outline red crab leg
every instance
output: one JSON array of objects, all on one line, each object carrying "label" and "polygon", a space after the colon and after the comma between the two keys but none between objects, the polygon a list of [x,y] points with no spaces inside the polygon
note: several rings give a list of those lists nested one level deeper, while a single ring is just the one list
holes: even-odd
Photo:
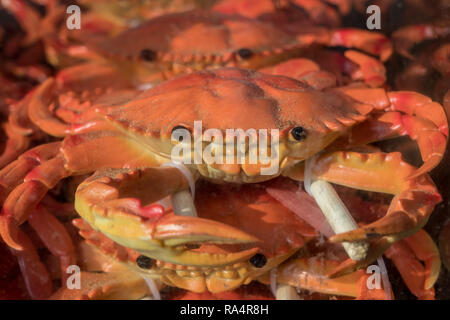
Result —
[{"label": "red crab leg", "polygon": [[33,133],[33,124],[29,121],[27,113],[27,106],[32,96],[32,92],[29,92],[23,99],[16,103],[14,103],[9,106],[10,110],[10,114],[8,118],[8,122],[3,126],[8,139],[3,153],[0,157],[0,168],[4,167],[17,157],[29,147],[30,141],[30,137]]},{"label": "red crab leg", "polygon": [[2,168],[18,157],[18,156],[28,148],[30,142],[28,138],[16,130],[9,123],[3,124],[3,128],[8,138],[5,148],[3,152],[0,156],[0,168]]},{"label": "red crab leg", "polygon": [[[21,251],[21,247],[17,240],[18,226],[25,221],[27,217],[44,196],[48,190],[52,188],[63,178],[70,174],[64,167],[64,159],[61,157],[51,157],[59,153],[60,142],[55,142],[35,148],[24,154],[16,161],[4,168],[0,173],[3,188],[8,191],[12,186],[16,186],[8,195],[3,205],[0,217],[0,233],[4,241],[11,247]],[[33,163],[35,168],[26,173],[26,169],[33,168]]]},{"label": "red crab leg", "polygon": [[[327,277],[328,273],[339,265],[339,261],[328,260],[318,257],[313,258],[304,258],[289,260],[278,267],[276,271],[276,282],[282,284],[287,284],[294,287],[327,294],[332,295],[353,297],[362,300],[387,299],[384,289],[369,289],[367,286],[367,278],[371,275],[365,273],[365,270],[359,270],[352,273],[331,279]],[[268,275],[266,273],[260,280],[265,283],[270,283]]]},{"label": "red crab leg", "polygon": [[71,238],[63,224],[54,216],[48,212],[44,206],[38,205],[36,209],[29,217],[28,221],[32,227],[37,233],[39,237],[52,254],[60,258],[62,287],[65,285],[68,275],[66,271],[68,266],[76,264],[76,258],[74,246]]},{"label": "red crab leg", "polygon": [[40,36],[40,27],[41,19],[39,13],[30,6],[26,5],[25,1],[19,0],[13,0],[9,1],[5,1],[2,5],[6,7],[4,8],[12,13],[24,29],[26,31],[27,37],[24,44],[29,44],[37,40]]},{"label": "red crab leg", "polygon": [[[160,206],[153,203],[179,191],[188,189],[188,182],[182,173],[176,168],[152,168],[129,170],[124,169],[113,172],[99,172],[79,186],[76,195],[76,209],[82,217],[97,229],[119,244],[133,249],[156,259],[178,264],[203,265],[213,264],[222,265],[248,258],[255,253],[254,248],[235,253],[211,255],[187,250],[176,250],[184,245],[204,243],[228,243],[232,244],[255,243],[256,238],[231,226],[211,220],[186,216],[181,216],[159,210]],[[121,226],[127,225],[126,230]]]},{"label": "red crab leg", "polygon": [[307,12],[309,17],[315,22],[320,24],[339,25],[340,19],[338,13],[330,6],[324,3],[320,0],[288,0],[291,2],[299,6]]},{"label": "red crab leg", "polygon": [[41,261],[36,249],[29,238],[28,238],[24,232],[18,230],[17,237],[17,242],[21,245],[22,250],[11,249],[11,252],[17,257],[19,264],[28,292],[32,299],[45,299],[49,297],[53,290],[53,284],[47,269]]},{"label": "red crab leg", "polygon": [[375,192],[389,193],[395,195],[385,216],[375,222],[362,226],[355,230],[335,235],[328,240],[332,242],[347,242],[374,239],[366,259],[359,262],[354,261],[350,259],[334,272],[334,277],[372,262],[386,250],[392,243],[413,233],[425,224],[435,205],[440,202],[441,198],[429,176],[425,174],[414,178],[406,179],[417,169],[401,160],[401,153],[380,153],[362,154],[354,152],[344,152],[340,151],[322,155],[317,160],[311,172],[316,178],[353,188]]},{"label": "red crab leg", "polygon": [[[412,293],[420,299],[434,299],[434,290],[433,286],[437,279],[440,269],[440,261],[438,249],[432,239],[425,231],[419,230],[418,232],[392,245],[385,253],[388,258],[393,260],[395,265],[409,289]],[[425,265],[421,264],[420,261],[423,261]]]},{"label": "red crab leg", "polygon": [[387,111],[352,129],[352,145],[362,145],[378,140],[391,138],[401,135],[407,135],[416,141],[419,147],[424,164],[415,172],[410,177],[418,176],[433,169],[441,160],[445,151],[448,137],[448,123],[443,107],[429,98],[418,93],[405,91],[391,92],[386,93],[383,89],[343,88],[339,90],[357,100],[373,105],[377,109]]},{"label": "red crab leg", "polygon": [[35,91],[30,100],[28,108],[28,115],[32,122],[48,134],[58,137],[64,137],[70,133],[71,125],[64,123],[52,114],[49,108],[49,103],[54,102],[52,99],[56,89],[55,81],[53,78],[49,78],[40,86]]},{"label": "red crab leg", "polygon": [[392,55],[392,45],[388,38],[380,33],[348,28],[349,29],[340,29],[322,32],[313,32],[301,34],[296,37],[301,41],[307,43],[319,43],[328,46],[342,46],[348,48],[355,48],[379,57],[382,62],[386,61]]},{"label": "red crab leg", "polygon": [[344,54],[346,58],[355,63],[360,67],[352,73],[352,79],[357,80],[361,79],[367,84],[371,87],[379,87],[383,85],[386,81],[386,70],[383,64],[378,60],[365,54],[352,50],[347,50]]},{"label": "red crab leg", "polygon": [[413,46],[425,40],[429,40],[436,39],[440,37],[444,37],[450,35],[450,25],[440,25],[442,26],[427,24],[419,24],[405,27],[398,30],[394,32],[392,36],[393,36],[395,48],[399,53],[409,58],[414,59],[410,51]]}]

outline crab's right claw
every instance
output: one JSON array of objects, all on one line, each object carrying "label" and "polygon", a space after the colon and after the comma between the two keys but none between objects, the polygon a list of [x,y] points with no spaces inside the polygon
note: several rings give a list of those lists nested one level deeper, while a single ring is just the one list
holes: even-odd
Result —
[{"label": "crab's right claw", "polygon": [[183,174],[176,168],[166,167],[141,169],[110,171],[99,172],[79,186],[76,195],[75,205],[78,212],[90,225],[121,245],[130,248],[152,258],[178,264],[203,265],[222,265],[241,261],[249,258],[256,253],[257,248],[251,248],[244,250],[230,252],[226,249],[223,254],[210,254],[196,250],[199,246],[212,244],[225,245],[250,244],[259,241],[255,237],[226,224],[196,217],[176,215],[169,209],[165,209],[155,202],[166,197],[188,189],[188,182]]}]

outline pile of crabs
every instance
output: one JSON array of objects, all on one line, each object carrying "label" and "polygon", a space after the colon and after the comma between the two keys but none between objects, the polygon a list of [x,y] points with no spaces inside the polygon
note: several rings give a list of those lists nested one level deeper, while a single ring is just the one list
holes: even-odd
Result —
[{"label": "pile of crabs", "polygon": [[[0,299],[195,299],[394,299],[394,292],[389,275],[395,272],[414,297],[433,300],[442,260],[448,266],[450,259],[450,225],[443,229],[439,248],[423,228],[443,198],[430,176],[435,168],[445,177],[445,165],[439,165],[446,151],[450,103],[450,6],[448,1],[257,0],[79,1],[81,28],[68,28],[77,11],[67,11],[67,4],[56,0],[1,1],[0,16],[1,145],[0,164]],[[212,141],[204,131],[238,129],[279,130],[277,170],[264,175],[265,162],[174,162],[172,149],[188,141],[171,139],[175,129],[193,133],[195,121],[201,121],[200,149]],[[330,182],[357,223],[355,229],[335,234],[309,190],[310,179]],[[381,30],[366,29],[366,8],[373,3],[381,10]],[[366,243],[366,251],[357,258],[350,258],[342,244]],[[247,160],[254,146],[249,144],[243,154]]]}]

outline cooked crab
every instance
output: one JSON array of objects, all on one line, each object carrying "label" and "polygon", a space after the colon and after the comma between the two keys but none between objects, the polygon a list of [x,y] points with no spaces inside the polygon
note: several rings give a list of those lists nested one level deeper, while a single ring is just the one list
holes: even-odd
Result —
[{"label": "cooked crab", "polygon": [[[331,242],[370,241],[371,245],[368,255],[359,261],[349,259],[331,272],[332,276],[339,276],[372,262],[392,244],[417,231],[425,224],[435,205],[441,198],[427,172],[439,163],[446,146],[448,132],[447,123],[442,106],[419,94],[412,92],[386,92],[382,89],[345,87],[321,90],[316,90],[297,80],[234,68],[227,68],[195,73],[174,79],[139,94],[124,96],[114,103],[114,97],[98,102],[78,115],[77,124],[63,132],[64,140],[38,146],[25,153],[1,171],[2,194],[6,195],[0,218],[0,234],[9,246],[19,251],[28,248],[25,234],[20,231],[20,226],[50,189],[66,177],[97,172],[78,186],[75,202],[76,210],[91,226],[119,244],[154,259],[185,266],[221,266],[232,265],[252,251],[246,246],[257,240],[254,236],[218,221],[195,217],[195,210],[187,190],[193,189],[193,179],[206,179],[218,182],[257,183],[282,175],[295,180],[303,180],[305,161],[312,161],[311,173],[319,179],[357,189],[394,194],[392,202],[385,216],[358,229],[330,237]],[[194,148],[188,139],[181,141],[172,138],[172,131],[193,132],[195,120],[201,120],[205,128],[223,132],[227,129],[278,130],[279,144],[268,147],[276,169],[266,175],[269,165],[259,159],[255,164],[246,160],[258,144],[251,144],[246,148],[243,164],[236,159],[231,163],[201,159],[200,163],[184,163],[186,167],[166,167],[172,160],[172,151],[177,147],[189,145],[182,160],[194,159]],[[418,143],[424,163],[419,169],[403,161],[399,153],[370,152],[365,146],[371,142],[407,134]],[[42,111],[52,102],[54,79],[49,79],[32,93],[30,103]],[[189,245],[212,244],[237,245],[238,251],[225,255],[199,254]],[[57,118],[38,113],[32,122],[44,129],[58,123],[67,129],[67,124],[61,124]],[[162,205],[154,203],[168,196],[174,199],[174,214],[168,214]],[[212,137],[200,132],[202,153],[208,148]],[[175,199],[183,198],[181,206]],[[236,137],[224,142],[230,144]]]}]

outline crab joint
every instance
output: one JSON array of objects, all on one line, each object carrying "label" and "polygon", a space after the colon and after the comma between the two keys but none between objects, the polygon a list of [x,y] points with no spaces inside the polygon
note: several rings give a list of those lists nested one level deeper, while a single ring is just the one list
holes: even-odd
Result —
[{"label": "crab joint", "polygon": [[[311,183],[309,188],[312,196],[313,196],[331,227],[336,234],[353,230],[359,227],[340,198],[330,183],[322,180],[316,180]],[[354,260],[360,261],[366,258],[369,247],[369,243],[362,241],[357,241],[353,242],[343,242],[342,244],[349,257]]]}]

